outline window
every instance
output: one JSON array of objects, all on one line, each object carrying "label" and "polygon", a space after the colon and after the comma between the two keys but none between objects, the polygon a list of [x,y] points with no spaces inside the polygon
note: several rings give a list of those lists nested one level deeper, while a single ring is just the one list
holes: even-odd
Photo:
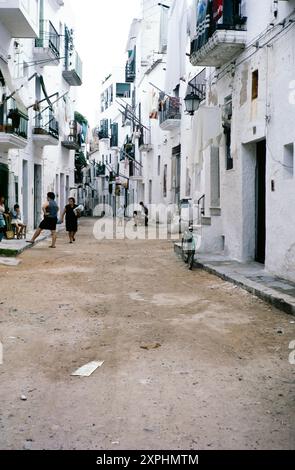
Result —
[{"label": "window", "polygon": [[293,178],[294,172],[294,145],[292,142],[291,144],[285,145],[284,148],[284,177],[285,179],[289,179]]},{"label": "window", "polygon": [[258,70],[255,70],[252,74],[252,100],[254,100],[258,98],[259,79],[259,74]]},{"label": "window", "polygon": [[163,197],[166,198],[167,196],[167,171],[168,167],[166,164],[164,167],[163,187]]},{"label": "window", "polygon": [[159,154],[158,159],[158,176],[160,176],[161,172],[161,157]]},{"label": "window", "polygon": [[102,162],[104,165],[105,162],[105,158],[103,154],[102,156]]},{"label": "window", "polygon": [[126,98],[130,98],[131,94],[130,89],[130,84],[128,83],[117,83],[116,86],[116,96],[119,97]]},{"label": "window", "polygon": [[112,155],[110,154],[109,161],[110,165],[112,162]]}]

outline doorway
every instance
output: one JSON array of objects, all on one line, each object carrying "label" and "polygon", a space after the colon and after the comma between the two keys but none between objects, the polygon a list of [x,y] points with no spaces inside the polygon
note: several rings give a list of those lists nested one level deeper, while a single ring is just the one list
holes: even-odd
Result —
[{"label": "doorway", "polygon": [[0,195],[4,197],[5,199],[5,204],[8,205],[8,191],[9,173],[8,166],[4,164],[0,164]]},{"label": "doorway", "polygon": [[178,206],[180,206],[180,201],[181,179],[181,147],[180,145],[178,146],[173,148],[172,153],[172,180],[173,198],[172,202]]},{"label": "doorway", "polygon": [[42,169],[41,165],[35,164],[34,167],[34,228],[38,227],[42,217]]},{"label": "doorway", "polygon": [[256,147],[256,216],[256,261],[263,264],[265,263],[266,245],[266,141],[264,140],[256,144]]}]

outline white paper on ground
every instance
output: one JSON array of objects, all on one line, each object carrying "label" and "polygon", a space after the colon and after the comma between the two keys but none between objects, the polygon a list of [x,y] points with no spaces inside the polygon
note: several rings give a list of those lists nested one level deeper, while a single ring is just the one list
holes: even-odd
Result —
[{"label": "white paper on ground", "polygon": [[104,364],[104,361],[93,361],[83,366],[73,373],[70,375],[74,376],[87,377],[91,376],[93,372]]}]

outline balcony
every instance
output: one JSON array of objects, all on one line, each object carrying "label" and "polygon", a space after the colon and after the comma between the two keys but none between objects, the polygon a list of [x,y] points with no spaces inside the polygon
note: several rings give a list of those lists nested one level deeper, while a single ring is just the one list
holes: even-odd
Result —
[{"label": "balcony", "polygon": [[62,141],[62,146],[69,150],[74,150],[78,152],[78,150],[79,152],[81,147],[78,138],[77,129],[77,125],[76,121],[71,121],[69,126],[70,128],[70,132],[66,139]]},{"label": "balcony", "polygon": [[165,99],[161,100],[159,104],[160,104],[159,109],[160,128],[165,131],[172,131],[180,127],[181,123],[181,106],[180,99],[176,97],[166,97]]},{"label": "balcony", "polygon": [[129,161],[129,174],[130,180],[139,182],[143,181],[142,168],[137,162],[133,161]]},{"label": "balcony", "polygon": [[218,10],[210,12],[210,15],[202,16],[200,13],[197,22],[197,27],[196,36],[191,45],[191,49],[190,60],[193,66],[201,66],[220,67],[231,61],[234,57],[241,53],[245,47],[246,41],[246,27],[245,29],[246,18],[241,16],[239,0],[224,0],[223,5],[223,11]]},{"label": "balcony", "polygon": [[39,0],[0,0],[0,13],[1,23],[4,25],[11,35],[11,37],[22,38],[37,38],[39,34]]},{"label": "balcony", "polygon": [[80,145],[78,141],[77,137],[78,136],[68,135],[66,139],[67,140],[62,141],[62,146],[69,150],[73,150],[78,151],[80,150]]},{"label": "balcony", "polygon": [[72,56],[68,53],[66,57],[65,64],[65,69],[63,72],[63,77],[67,83],[71,86],[81,86],[82,84],[82,62],[77,52],[74,52]]},{"label": "balcony", "polygon": [[13,98],[4,103],[6,104],[0,106],[0,149],[3,151],[7,151],[10,149],[21,149],[25,148],[27,144],[28,128],[28,122],[29,118],[25,111],[20,111],[17,106],[17,104]]},{"label": "balcony", "polygon": [[41,147],[50,146],[59,146],[59,126],[57,121],[54,117],[50,111],[41,114],[36,117],[36,123],[33,129],[33,140],[37,145]]},{"label": "balcony", "polygon": [[60,39],[59,35],[54,27],[50,21],[46,20],[42,20],[40,23],[40,33],[39,38],[35,40],[34,56],[37,61],[44,62],[44,65],[48,66],[52,65],[53,66],[59,65],[60,53]]},{"label": "balcony", "polygon": [[130,160],[135,160],[135,146],[132,142],[132,140],[130,137],[126,137],[125,143],[124,144],[120,152],[120,161],[122,161],[126,159],[126,158]]},{"label": "balcony", "polygon": [[150,152],[153,148],[151,140],[151,133],[149,130],[142,128],[140,133],[139,142],[139,150],[141,151]]}]

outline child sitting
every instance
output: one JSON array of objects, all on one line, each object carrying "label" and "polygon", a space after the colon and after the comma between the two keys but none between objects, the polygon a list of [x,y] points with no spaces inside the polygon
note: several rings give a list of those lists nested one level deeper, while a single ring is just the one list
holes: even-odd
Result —
[{"label": "child sitting", "polygon": [[18,204],[17,203],[14,207],[14,209],[11,213],[12,218],[11,223],[14,227],[15,225],[17,239],[19,239],[22,237],[24,228],[25,228],[25,225],[22,220],[22,216],[20,210],[20,208]]}]

